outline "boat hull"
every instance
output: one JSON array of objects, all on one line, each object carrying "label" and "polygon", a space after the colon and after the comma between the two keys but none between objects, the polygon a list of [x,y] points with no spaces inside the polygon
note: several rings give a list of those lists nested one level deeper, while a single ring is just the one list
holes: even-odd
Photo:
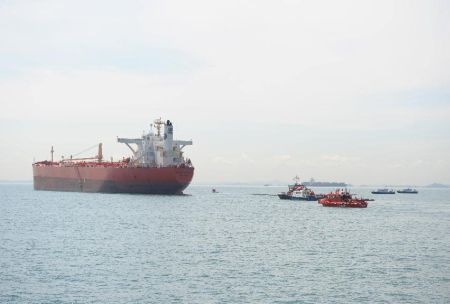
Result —
[{"label": "boat hull", "polygon": [[367,208],[368,204],[366,202],[362,201],[341,202],[336,201],[320,200],[319,203],[323,205],[322,206],[326,207],[330,207],[349,208]]},{"label": "boat hull", "polygon": [[370,192],[373,194],[395,194],[395,192],[385,192],[375,191]]},{"label": "boat hull", "polygon": [[326,204],[321,204],[325,207],[331,207],[348,208],[367,208],[367,204],[331,204],[333,203],[329,204],[324,203]]},{"label": "boat hull", "polygon": [[93,166],[95,167],[73,166],[45,166],[33,165],[33,178],[35,190],[63,191],[86,192],[115,193],[161,194],[182,194],[182,192],[190,183],[193,177],[194,168],[190,167],[175,167],[149,168],[109,167]]},{"label": "boat hull", "polygon": [[406,194],[418,194],[418,191],[397,191],[397,193]]},{"label": "boat hull", "polygon": [[278,196],[280,199],[287,200],[292,200],[309,201],[316,201],[319,199],[316,197],[298,197],[290,196],[286,194],[278,194]]}]

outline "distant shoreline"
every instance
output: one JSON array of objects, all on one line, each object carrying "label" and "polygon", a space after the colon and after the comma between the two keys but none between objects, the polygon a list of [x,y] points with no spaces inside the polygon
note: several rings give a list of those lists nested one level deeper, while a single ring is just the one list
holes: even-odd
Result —
[{"label": "distant shoreline", "polygon": [[26,183],[33,183],[33,180],[0,180],[0,184],[9,184]]},{"label": "distant shoreline", "polygon": [[[439,183],[434,183],[426,185],[370,185],[364,184],[362,185],[333,182],[304,182],[303,185],[310,187],[356,187],[379,188],[381,187],[386,188],[415,188],[446,189],[450,188],[450,185],[443,184]],[[251,182],[247,183],[243,182],[234,182],[212,183],[204,183],[206,182],[199,183],[191,183],[192,186],[254,186],[277,187],[284,187],[289,183],[276,182],[278,183],[267,183]],[[34,180],[0,180],[0,184],[32,184]]]},{"label": "distant shoreline", "polygon": [[352,185],[348,184],[347,184],[343,182],[304,182],[303,185],[313,187],[348,187]]}]

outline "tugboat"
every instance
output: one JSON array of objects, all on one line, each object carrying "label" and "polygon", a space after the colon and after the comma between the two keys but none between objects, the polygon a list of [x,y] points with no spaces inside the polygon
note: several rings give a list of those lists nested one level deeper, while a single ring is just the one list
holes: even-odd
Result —
[{"label": "tugboat", "polygon": [[366,208],[368,205],[367,200],[362,198],[356,198],[346,190],[342,190],[338,189],[333,193],[326,194],[324,198],[320,199],[318,203],[325,207],[334,207],[355,208]]},{"label": "tugboat", "polygon": [[400,193],[405,194],[416,194],[419,192],[415,189],[408,188],[406,189],[399,190],[396,192]]},{"label": "tugboat", "polygon": [[395,194],[395,191],[391,189],[384,188],[382,189],[378,189],[375,191],[370,192],[373,194]]},{"label": "tugboat", "polygon": [[297,175],[294,179],[296,181],[294,185],[290,185],[288,186],[289,190],[286,194],[286,192],[279,193],[278,196],[280,199],[289,200],[297,200],[312,201],[316,201],[323,197],[323,195],[315,195],[314,191],[299,183],[298,182],[299,179]]}]

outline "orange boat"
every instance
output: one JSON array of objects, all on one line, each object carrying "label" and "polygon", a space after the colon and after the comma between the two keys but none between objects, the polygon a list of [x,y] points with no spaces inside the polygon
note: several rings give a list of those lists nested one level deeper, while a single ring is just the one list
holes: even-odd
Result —
[{"label": "orange boat", "polygon": [[318,203],[323,205],[325,207],[333,207],[356,208],[367,208],[368,204],[366,199],[356,198],[346,190],[339,189],[332,193],[326,194],[324,198],[320,199]]}]

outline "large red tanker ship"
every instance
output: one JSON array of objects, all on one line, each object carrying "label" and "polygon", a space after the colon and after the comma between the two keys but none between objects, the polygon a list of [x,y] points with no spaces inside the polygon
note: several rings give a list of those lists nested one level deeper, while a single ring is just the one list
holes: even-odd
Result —
[{"label": "large red tanker ship", "polygon": [[[182,149],[187,145],[192,145],[192,141],[173,140],[173,125],[168,119],[165,123],[159,119],[154,122],[156,129],[156,135],[153,130],[139,138],[118,138],[118,142],[126,144],[132,152],[133,156],[116,162],[103,160],[102,144],[99,144],[97,156],[90,158],[75,158],[63,159],[57,162],[53,161],[53,146],[51,152],[51,160],[33,163],[34,190],[39,190],[122,193],[163,194],[180,194],[190,183],[193,177],[194,169],[190,160],[184,158]],[[164,126],[163,135],[161,133],[162,126]]]}]

